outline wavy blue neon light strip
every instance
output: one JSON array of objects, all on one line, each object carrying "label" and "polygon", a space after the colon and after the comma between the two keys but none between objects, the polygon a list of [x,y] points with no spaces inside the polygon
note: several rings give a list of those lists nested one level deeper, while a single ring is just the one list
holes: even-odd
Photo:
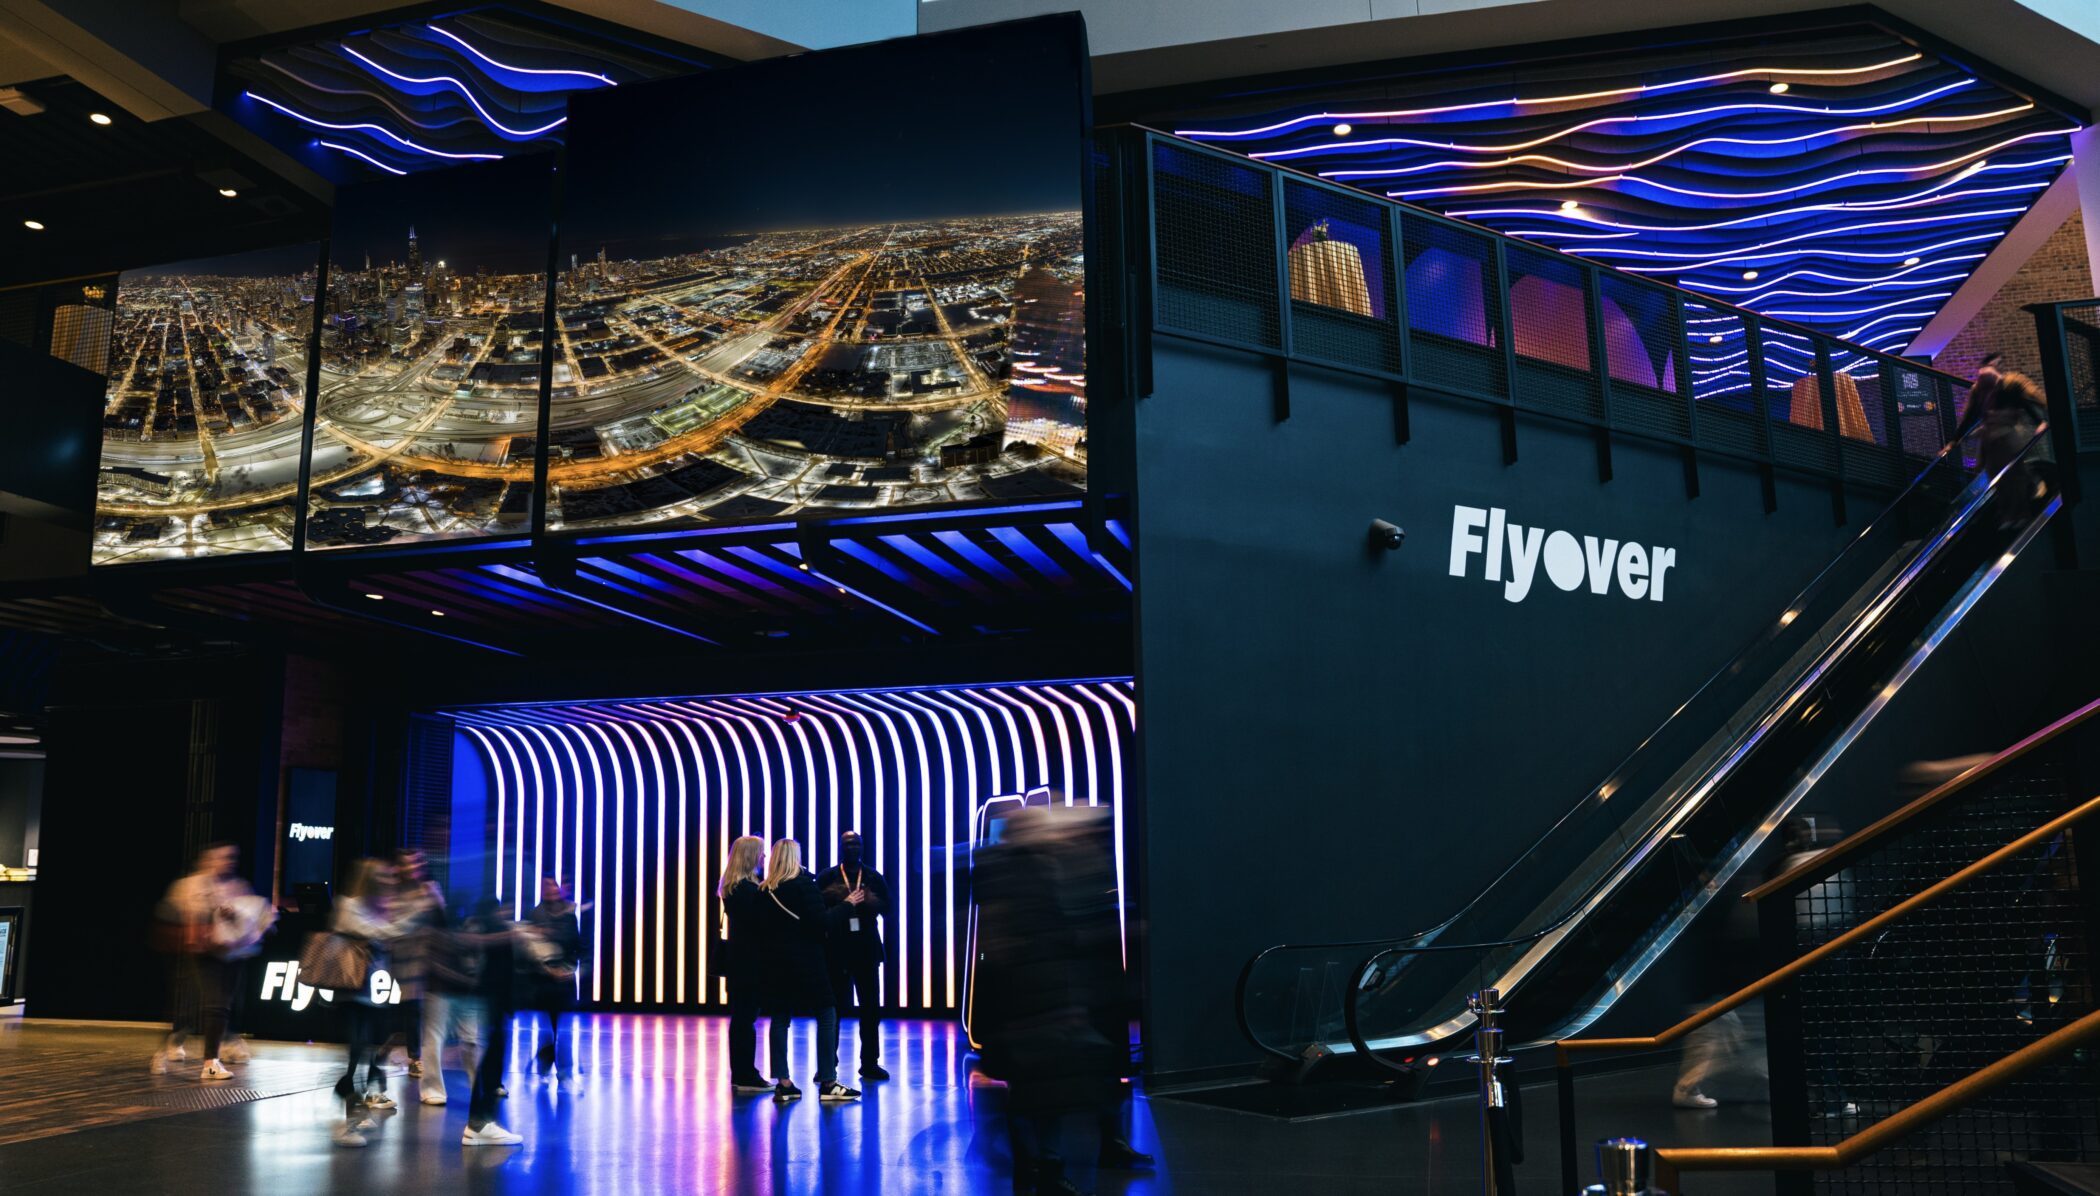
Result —
[{"label": "wavy blue neon light strip", "polygon": [[368,123],[339,124],[320,120],[298,112],[278,102],[250,91],[243,91],[243,97],[256,100],[299,121],[315,127],[340,131],[370,131],[390,140],[409,150],[435,157],[459,161],[480,160],[502,160],[501,154],[446,152],[421,145],[379,125]]},{"label": "wavy blue neon light strip", "polygon": [[341,44],[339,49],[376,71],[400,82],[419,85],[449,84],[480,114],[485,124],[503,136],[516,140],[529,140],[545,134],[566,123],[567,117],[563,116],[539,128],[527,130],[513,129],[503,123],[487,110],[465,82],[448,75],[425,77],[410,76],[392,70],[346,44]]}]

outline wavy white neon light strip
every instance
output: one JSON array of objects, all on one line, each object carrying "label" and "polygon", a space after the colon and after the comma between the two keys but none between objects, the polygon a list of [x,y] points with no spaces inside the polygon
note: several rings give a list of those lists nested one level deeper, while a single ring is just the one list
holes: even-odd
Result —
[{"label": "wavy white neon light strip", "polygon": [[1472,194],[1501,190],[1557,191],[1587,189],[1614,182],[1631,182],[1686,197],[1728,200],[1770,198],[1869,175],[1896,174],[1908,175],[1947,169],[1962,162],[1972,160],[2008,146],[2042,138],[2059,138],[2078,130],[2070,128],[2037,131],[2008,139],[1944,162],[1915,167],[1878,168],[1838,175],[1799,186],[1761,192],[1720,192],[1681,187],[1636,174],[1622,173],[1557,183],[1540,181],[1506,180],[1484,183],[1384,192],[1390,198],[1412,199],[1438,195]]},{"label": "wavy white neon light strip", "polygon": [[[1873,212],[1906,210],[1965,198],[2041,190],[2050,185],[2045,182],[2013,184],[2002,187],[1946,190],[1989,169],[2020,169],[2036,163],[2019,163],[2000,168],[1973,169],[1906,196],[1870,201],[1845,201],[1789,207],[1702,224],[1644,224],[1617,220],[1586,208],[1572,211],[1526,208],[1501,208],[1454,210],[1448,215],[1471,219],[1490,216],[1511,216],[1569,221],[1584,229],[1603,227],[1639,233],[1678,233],[1701,232],[1783,220],[1799,215],[1828,212]],[[1595,235],[1567,229],[1551,228],[1528,233],[1535,237],[1579,237]],[[1737,197],[1760,198],[1793,193],[1790,188],[1777,191]],[[2068,161],[2066,155],[2045,162]]]},{"label": "wavy white neon light strip", "polygon": [[[958,714],[951,710],[944,711],[916,693],[900,693],[892,696],[902,705],[914,709],[914,714],[924,716],[934,731],[941,760],[943,829],[943,841],[951,850],[957,842],[955,831],[955,773],[950,741],[941,716],[944,712],[953,719],[964,748],[967,780],[966,794],[977,794],[975,754],[970,750],[967,732]],[[955,930],[958,919],[955,889],[956,870],[950,858],[949,866],[942,868],[943,896],[944,999],[946,1008],[956,1008]],[[929,841],[927,865],[931,868],[931,845]]]},{"label": "wavy white neon light strip", "polygon": [[1400,145],[1465,153],[1502,153],[1506,156],[1496,161],[1447,160],[1402,167],[1319,171],[1319,177],[1335,180],[1392,177],[1441,169],[1484,169],[1533,162],[1583,173],[1614,174],[1643,169],[1695,149],[1712,145],[1773,146],[1795,144],[1864,131],[1882,132],[1914,124],[1945,125],[2005,118],[2033,110],[2031,103],[1987,113],[1925,116],[1893,121],[1878,121],[1836,126],[1815,132],[1779,138],[1707,137],[1674,145],[1647,158],[1622,163],[1600,164],[1576,162],[1547,155],[1516,152],[1557,141],[1588,126],[1577,126],[1512,146],[1465,145],[1451,142],[1393,138],[1348,142],[1292,150],[1260,152],[1248,156],[1268,160],[1323,151],[1349,151],[1385,145]]},{"label": "wavy white neon light strip", "polygon": [[1760,75],[1811,78],[1855,76],[1885,70],[1920,60],[1923,54],[1913,54],[1884,62],[1856,68],[1750,68],[1658,84],[1646,84],[1558,96],[1526,98],[1520,97],[1414,109],[1313,114],[1247,130],[1177,130],[1175,135],[1188,138],[1243,139],[1301,126],[1415,117],[1511,106],[1521,107],[1568,103],[1653,92]]},{"label": "wavy white neon light strip", "polygon": [[1073,688],[1101,708],[1109,757],[1109,775],[1111,787],[1111,820],[1118,909],[1119,938],[1123,965],[1128,967],[1128,946],[1127,923],[1124,913],[1126,901],[1124,850],[1124,804],[1122,778],[1123,774],[1120,737],[1116,732],[1116,718],[1107,701],[1084,684]]},{"label": "wavy white neon light strip", "polygon": [[[1898,261],[1955,246],[1996,240],[2002,233],[1989,232],[1951,239],[1920,247],[1915,246],[1888,252],[1849,251],[1819,248],[1806,252],[1819,256],[1862,261]],[[1767,243],[1685,265],[1648,267],[1629,265],[1615,267],[1628,272],[1688,272],[1726,264],[1759,262],[1792,255],[1768,252],[1776,245],[1827,234],[1809,234],[1782,242]],[[1682,261],[1705,257],[1701,254],[1666,251],[1624,250],[1613,247],[1591,248],[1579,245],[1564,251],[1572,254],[1596,255],[1606,253],[1624,256]]]},{"label": "wavy white neon light strip", "polygon": [[385,163],[355,148],[322,139],[316,139],[316,144],[352,155],[390,174],[397,176],[405,176],[408,172]]},{"label": "wavy white neon light strip", "polygon": [[245,90],[242,96],[253,99],[311,126],[340,131],[370,131],[395,142],[407,149],[432,156],[454,160],[501,160],[503,155],[480,153],[457,153],[438,150],[416,143],[379,125],[366,123],[338,124],[307,116],[271,99]]},{"label": "wavy white neon light strip", "polygon": [[429,31],[448,39],[489,65],[520,74],[540,76],[570,76],[591,79],[609,86],[617,86],[616,81],[605,75],[589,71],[570,69],[521,67],[501,62],[477,48],[462,38],[436,25],[425,25]]},{"label": "wavy white neon light strip", "polygon": [[371,68],[398,81],[419,85],[450,84],[480,115],[485,123],[500,134],[515,139],[525,140],[542,135],[566,123],[567,117],[563,116],[537,129],[513,129],[504,124],[485,108],[465,82],[448,75],[417,77],[394,71],[346,44],[338,44],[341,50]]}]

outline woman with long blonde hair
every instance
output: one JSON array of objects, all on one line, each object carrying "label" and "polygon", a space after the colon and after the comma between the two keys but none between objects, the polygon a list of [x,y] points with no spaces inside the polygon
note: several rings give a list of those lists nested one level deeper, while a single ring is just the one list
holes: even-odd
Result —
[{"label": "woman with long blonde hair", "polygon": [[732,842],[717,889],[724,927],[715,971],[726,983],[730,1015],[729,1042],[733,1092],[765,1092],[772,1088],[756,1066],[757,1044],[756,1023],[761,1001],[762,917],[759,906],[766,904],[758,882],[758,865],[764,850],[763,840],[745,834]]},{"label": "woman with long blonde hair", "polygon": [[821,1101],[833,1103],[857,1100],[861,1094],[837,1081],[838,1023],[825,952],[830,921],[850,908],[842,905],[828,911],[814,878],[802,867],[800,844],[785,838],[774,844],[761,887],[762,901],[758,908],[763,928],[762,991],[769,1022],[770,1058],[776,1103],[785,1104],[802,1096],[789,1075],[788,1038],[793,1016],[807,1016],[817,1019],[818,1051],[816,1083]]}]

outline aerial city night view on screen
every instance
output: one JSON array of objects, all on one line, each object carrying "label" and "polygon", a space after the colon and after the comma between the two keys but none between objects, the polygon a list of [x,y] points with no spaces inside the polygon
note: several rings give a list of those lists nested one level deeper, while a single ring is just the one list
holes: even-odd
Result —
[{"label": "aerial city night view on screen", "polygon": [[318,249],[311,244],[129,271],[120,276],[107,390],[93,555],[95,563],[287,549],[291,548]]},{"label": "aerial city night view on screen", "polygon": [[344,188],[338,193],[320,348],[319,400],[310,488],[307,545],[318,549],[529,531],[542,360],[547,258],[552,218],[552,160],[545,154],[505,162],[454,168]]},{"label": "aerial city night view on screen", "polygon": [[[557,293],[558,339],[550,446],[553,526],[748,520],[813,512],[1070,494],[1084,488],[1086,468],[1080,48],[1049,37],[1032,44],[965,35],[795,58],[581,97],[574,103]],[[706,130],[694,153],[664,153],[666,129]],[[943,78],[940,113],[901,81]],[[835,136],[847,96],[851,111],[852,137]]]},{"label": "aerial city night view on screen", "polygon": [[[971,32],[761,63],[578,96],[564,150],[347,186],[337,193],[322,314],[305,546],[321,550],[530,533],[542,506],[535,470],[546,441],[546,527],[678,526],[1081,493],[1087,463],[1083,227],[1084,48],[1074,21],[1067,37]],[[307,246],[126,273],[120,281],[95,553],[97,564],[292,548],[317,251]],[[939,114],[894,84],[938,76],[949,86]],[[842,96],[862,96],[851,138],[833,137]],[[665,153],[669,128],[706,129],[706,138]],[[565,172],[558,245],[552,245],[555,170]],[[763,111],[764,120],[719,121],[709,114]]]}]

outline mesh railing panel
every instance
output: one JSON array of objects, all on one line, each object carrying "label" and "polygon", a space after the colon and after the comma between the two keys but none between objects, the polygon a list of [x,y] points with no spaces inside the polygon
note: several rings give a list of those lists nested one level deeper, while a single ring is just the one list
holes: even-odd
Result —
[{"label": "mesh railing panel", "polygon": [[2063,308],[2061,314],[2065,329],[2065,347],[2068,358],[2068,378],[2077,448],[2082,451],[2100,450],[2100,305]]},{"label": "mesh railing panel", "polygon": [[[1805,1079],[1806,1145],[1834,1144],[2094,1010],[2089,947],[2076,864],[2078,830],[2034,848],[1812,967],[1795,982],[1793,999]],[[2066,1160],[2100,1158],[2100,1075],[2089,1058],[2068,1056],[1842,1171],[1818,1175],[1817,1191],[1851,1196],[2013,1191],[2004,1164],[2013,1159]],[[2060,763],[2033,757],[1918,819],[1841,870],[1790,897],[1794,955],[1822,944],[2058,816],[2075,804]]]},{"label": "mesh railing panel", "polygon": [[1949,419],[1941,379],[1923,370],[1908,367],[1889,359],[1879,361],[1880,390],[1891,399],[1897,423],[1897,446],[1903,451],[1916,457],[1929,457],[1937,452],[1947,439],[1944,430]]},{"label": "mesh railing panel", "polygon": [[1675,293],[1605,273],[1601,275],[1599,317],[1611,389],[1610,417],[1614,426],[1683,440],[1691,434],[1691,410],[1683,398],[1683,346],[1678,299]]},{"label": "mesh railing panel", "polygon": [[1591,310],[1585,271],[1573,260],[1512,244],[1506,249],[1510,324],[1517,365],[1515,396],[1525,406],[1595,420],[1603,416],[1601,391],[1591,346]]},{"label": "mesh railing panel", "polygon": [[1683,306],[1693,400],[1698,406],[1698,438],[1701,445],[1745,457],[1762,458],[1766,451],[1766,421],[1753,375],[1752,347],[1746,322],[1740,314],[1686,299]]},{"label": "mesh railing panel", "polygon": [[1261,168],[1156,142],[1153,149],[1155,222],[1156,316],[1161,326],[1270,349],[1282,348],[1272,176]]},{"label": "mesh railing panel", "polygon": [[1292,336],[1294,353],[1315,359],[1395,373],[1400,369],[1399,327],[1387,210],[1375,202],[1292,180],[1285,181],[1286,270],[1292,303]]},{"label": "mesh railing panel", "polygon": [[1507,370],[1500,341],[1502,290],[1496,269],[1494,244],[1488,235],[1411,214],[1402,224],[1412,377],[1416,382],[1461,393],[1501,399],[1508,396]]},{"label": "mesh railing panel", "polygon": [[1901,484],[1913,471],[1894,446],[1895,429],[1877,359],[1832,340],[1819,337],[1830,359],[1837,404],[1843,472],[1848,480],[1891,486]]},{"label": "mesh railing panel", "polygon": [[1824,404],[1813,339],[1763,325],[1761,329],[1765,373],[1765,400],[1773,446],[1773,457],[1778,463],[1821,472],[1834,472],[1837,462],[1836,438],[1825,431]]}]

